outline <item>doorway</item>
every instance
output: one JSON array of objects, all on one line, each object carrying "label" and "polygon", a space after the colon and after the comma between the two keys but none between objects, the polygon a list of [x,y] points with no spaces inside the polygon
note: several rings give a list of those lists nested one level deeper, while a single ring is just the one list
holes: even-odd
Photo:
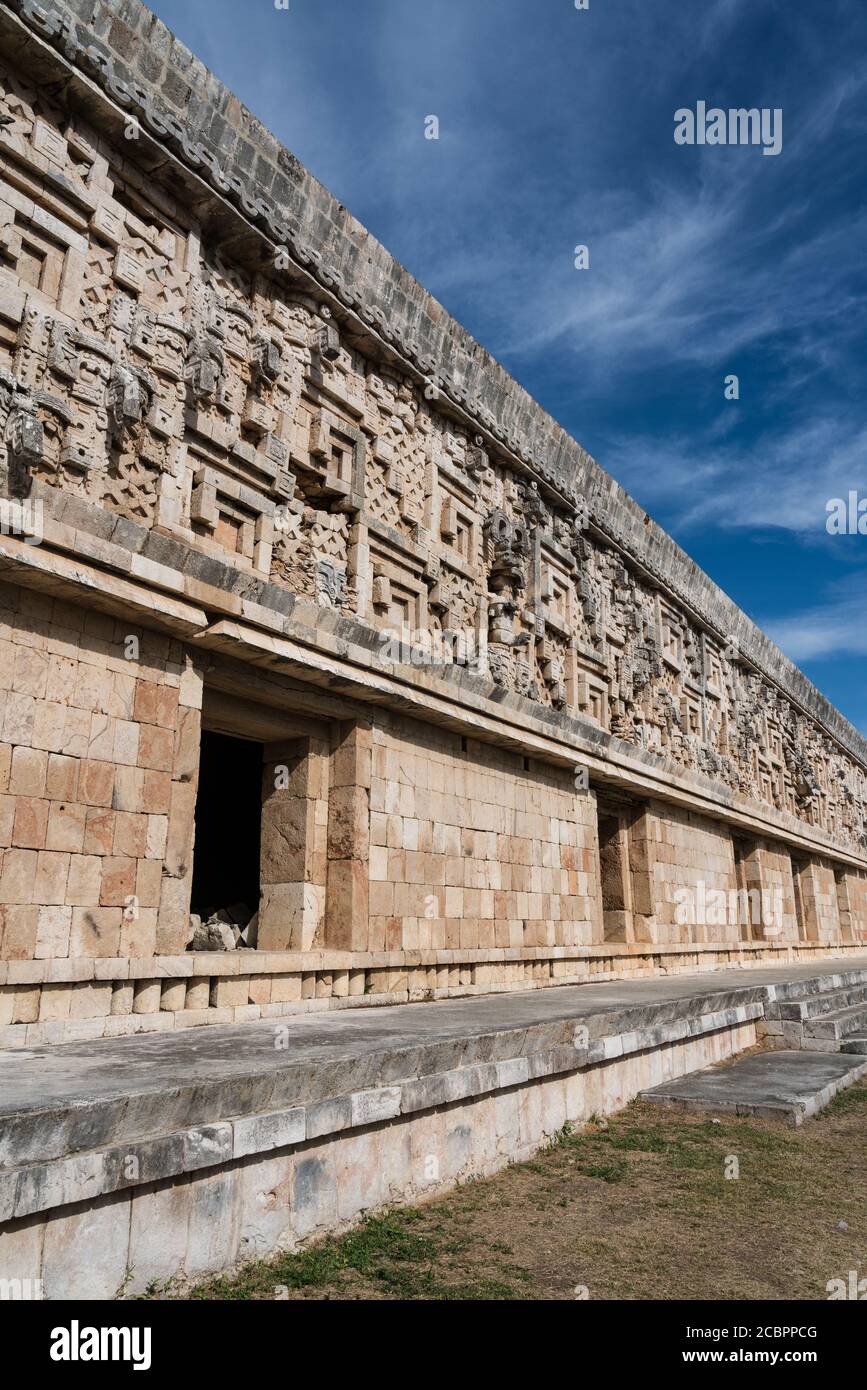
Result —
[{"label": "doorway", "polygon": [[260,894],[260,854],[262,799],[263,745],[258,742],[204,730],[201,737],[199,780],[195,814],[195,836],[191,904],[191,911],[205,920],[216,911],[244,903],[252,915],[258,910]]}]

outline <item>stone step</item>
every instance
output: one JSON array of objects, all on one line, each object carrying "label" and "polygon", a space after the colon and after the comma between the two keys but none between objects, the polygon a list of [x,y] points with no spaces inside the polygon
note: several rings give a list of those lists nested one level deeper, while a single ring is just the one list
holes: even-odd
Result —
[{"label": "stone step", "polygon": [[850,1085],[867,1072],[867,1057],[817,1051],[796,1050],[756,1053],[688,1075],[641,1093],[641,1098],[659,1104],[726,1115],[751,1115],[796,1125],[823,1109],[838,1091]]},{"label": "stone step", "polygon": [[169,1131],[185,1133],[264,1112],[297,1110],[370,1090],[450,1077],[441,1087],[478,1083],[491,1091],[520,1082],[522,1072],[536,1077],[609,1061],[761,1020],[766,992],[743,972],[722,991],[709,978],[685,987],[682,981],[644,981],[554,988],[526,993],[378,1008],[346,1011],[322,1021],[321,1016],[244,1024],[0,1052],[0,1179],[3,1167],[48,1162],[93,1150],[149,1141]]},{"label": "stone step", "polygon": [[[638,1076],[629,1095],[692,1055],[701,1063],[741,1044],[751,1045],[764,1007],[763,992],[744,980],[738,989],[714,991],[702,980],[691,994],[678,982],[641,981],[623,985],[555,988],[526,994],[400,1006],[331,1017],[242,1024],[176,1033],[0,1053],[0,1224],[155,1183],[164,1183],[316,1141],[466,1103],[493,1104],[494,1096],[552,1080],[565,1084],[582,1072],[597,1078],[603,1100],[612,1063],[629,1058],[623,1075]],[[707,1038],[702,1048],[679,1046]]]},{"label": "stone step", "polygon": [[867,1005],[867,981],[861,983],[851,984],[796,1000],[775,1001],[769,1008],[767,1016],[787,1021],[805,1021],[819,1018],[860,1003]]},{"label": "stone step", "polygon": [[841,1045],[840,1051],[844,1053],[863,1055],[867,1055],[867,1032],[847,1036],[845,1040]]},{"label": "stone step", "polygon": [[788,1002],[806,1001],[816,997],[829,995],[839,990],[867,983],[867,968],[860,966],[853,969],[818,974],[810,977],[782,982],[774,986],[771,995],[771,1009]]},{"label": "stone step", "polygon": [[867,1027],[867,1002],[863,1001],[831,1012],[819,1018],[808,1019],[803,1026],[805,1040],[819,1040],[838,1043],[851,1034],[863,1032]]}]

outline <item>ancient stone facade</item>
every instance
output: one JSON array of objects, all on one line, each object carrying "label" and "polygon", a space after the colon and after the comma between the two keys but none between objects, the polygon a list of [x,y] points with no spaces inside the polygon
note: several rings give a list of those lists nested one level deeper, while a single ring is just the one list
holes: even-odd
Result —
[{"label": "ancient stone facade", "polygon": [[[529,986],[624,972],[854,950],[867,934],[867,743],[581,449],[567,437],[137,0],[19,0],[0,6],[0,742],[0,1039],[10,1044],[245,1018],[315,1007]],[[236,951],[192,951],[191,907],[214,908],[204,877],[256,854],[258,943]],[[228,823],[238,815],[245,844],[222,849],[206,826],[215,786]],[[224,740],[241,742],[261,784],[254,806],[242,797],[243,759]]]}]

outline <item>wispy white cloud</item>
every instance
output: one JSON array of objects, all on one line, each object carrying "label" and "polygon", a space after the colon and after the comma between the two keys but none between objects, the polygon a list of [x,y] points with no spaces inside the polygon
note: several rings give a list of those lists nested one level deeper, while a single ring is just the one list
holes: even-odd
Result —
[{"label": "wispy white cloud", "polygon": [[518,359],[554,349],[579,355],[597,370],[609,372],[613,362],[619,375],[654,362],[718,364],[771,339],[783,360],[806,359],[814,366],[817,339],[827,345],[830,327],[838,336],[829,353],[839,352],[852,333],[861,331],[867,288],[858,278],[867,214],[815,230],[815,223],[806,222],[804,239],[780,246],[774,224],[750,229],[750,188],[725,180],[694,191],[661,185],[617,221],[585,238],[591,250],[591,270],[571,274],[549,264],[538,267],[537,292],[528,305],[513,298],[510,307],[511,335],[499,350]]},{"label": "wispy white cloud", "polygon": [[[362,19],[354,3],[253,15],[227,39],[213,0],[183,0],[183,31],[202,58],[234,83],[254,109],[447,305],[461,308],[492,350],[524,377],[549,353],[580,358],[584,373],[612,380],[661,362],[714,364],[774,337],[783,355],[815,363],[817,340],[827,341],[829,323],[844,337],[864,312],[864,296],[850,290],[851,269],[860,262],[867,215],[853,226],[829,213],[817,224],[811,191],[780,176],[781,160],[766,160],[755,149],[673,150],[670,98],[653,104],[653,127],[636,130],[637,113],[651,94],[692,88],[697,61],[723,52],[751,13],[747,0],[713,0],[697,19],[689,9],[667,14],[663,42],[658,13],[643,0],[624,0],[616,23],[574,15],[552,42],[551,15],[533,17],[518,0],[452,0],[408,6],[401,0],[369,0]],[[867,87],[867,70],[854,53],[849,70],[831,70],[787,117],[784,159],[803,161],[823,143]],[[571,251],[578,241],[591,245],[591,271],[574,272]],[[442,120],[439,142],[423,139],[423,119],[432,112]],[[577,165],[571,133],[585,130]],[[634,91],[611,89],[612,71]],[[654,63],[635,66],[653,44]],[[706,97],[723,100],[725,83]],[[535,73],[552,74],[542,90]],[[356,92],[352,73],[364,74]]]},{"label": "wispy white cloud", "polygon": [[861,657],[867,656],[867,573],[860,572],[841,585],[823,602],[803,611],[777,619],[771,617],[765,621],[766,630],[788,656],[797,663],[847,655]]},{"label": "wispy white cloud", "polygon": [[867,426],[855,411],[845,416],[811,416],[803,411],[785,427],[779,426],[746,443],[725,439],[719,416],[702,439],[695,434],[645,438],[628,435],[612,438],[606,452],[606,466],[628,490],[634,487],[646,506],[665,508],[681,531],[711,527],[723,530],[775,528],[796,533],[803,539],[819,541],[826,537],[827,503],[831,498],[845,498],[851,488],[864,492],[867,478]]},{"label": "wispy white cloud", "polygon": [[714,0],[700,19],[700,45],[703,50],[716,46],[728,36],[737,20],[742,16],[749,0]]}]

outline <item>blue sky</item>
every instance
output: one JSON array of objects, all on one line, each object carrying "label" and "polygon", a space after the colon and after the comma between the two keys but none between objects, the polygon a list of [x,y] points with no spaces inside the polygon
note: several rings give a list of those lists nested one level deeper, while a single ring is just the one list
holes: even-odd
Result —
[{"label": "blue sky", "polygon": [[[853,490],[867,498],[867,3],[852,0],[590,0],[589,11],[576,11],[573,0],[289,0],[285,11],[269,0],[156,0],[151,7],[389,249],[643,505],[865,733],[867,724],[867,536],[827,534],[826,503]],[[759,146],[677,146],[673,112],[701,100],[710,106],[782,108],[783,151],[768,158]],[[575,245],[590,247],[590,269],[574,269]],[[724,377],[739,376],[740,400],[724,399]],[[424,139],[425,117],[439,118],[440,140]]]}]

